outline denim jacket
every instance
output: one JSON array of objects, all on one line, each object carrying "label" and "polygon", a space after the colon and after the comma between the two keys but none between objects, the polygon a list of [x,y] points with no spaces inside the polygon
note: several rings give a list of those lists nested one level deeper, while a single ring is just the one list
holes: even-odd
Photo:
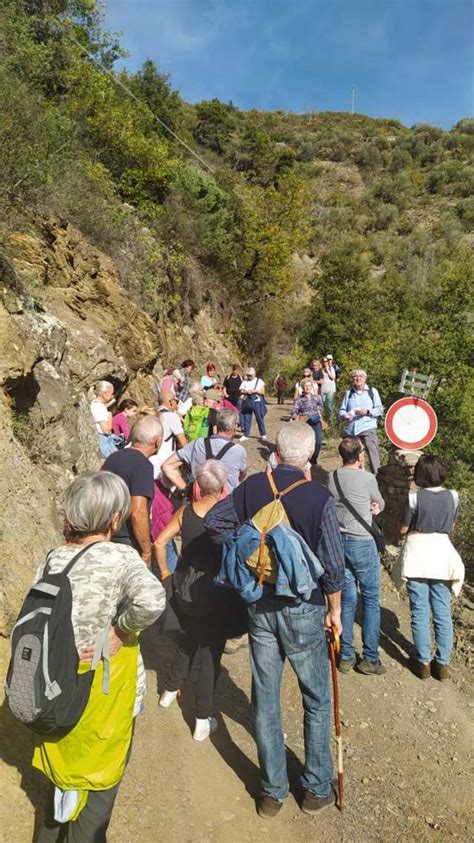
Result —
[{"label": "denim jacket", "polygon": [[246,522],[224,541],[221,568],[214,581],[218,584],[229,585],[237,591],[245,602],[253,603],[270,591],[277,596],[304,600],[308,600],[317,585],[317,581],[324,572],[322,565],[303,538],[287,524],[279,524],[267,533],[267,543],[277,559],[277,579],[274,587],[264,584],[260,585],[245,561],[258,549],[261,535],[251,522]]}]

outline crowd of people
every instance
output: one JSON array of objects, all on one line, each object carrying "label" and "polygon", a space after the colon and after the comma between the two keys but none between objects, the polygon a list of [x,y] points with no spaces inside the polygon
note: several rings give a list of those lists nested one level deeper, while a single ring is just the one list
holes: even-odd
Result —
[{"label": "crowd of people", "polygon": [[[334,628],[341,637],[338,671],[376,677],[386,672],[380,657],[380,546],[376,519],[386,506],[376,481],[380,460],[375,429],[383,408],[378,390],[368,384],[366,371],[356,369],[336,411],[338,368],[330,354],[312,361],[294,387],[291,420],[280,427],[266,468],[248,477],[246,447],[254,416],[261,440],[267,441],[265,384],[253,368],[236,366],[221,380],[213,363],[199,379],[191,358],[168,370],[155,388],[155,403],[141,407],[132,399],[123,400],[112,415],[114,386],[106,380],[94,385],[91,412],[103,461],[102,470],[77,477],[66,491],[64,541],[39,567],[33,588],[51,595],[51,577],[67,569],[72,595],[71,617],[80,673],[91,671],[90,698],[74,726],[64,735],[38,735],[33,763],[53,784],[38,843],[67,839],[76,843],[103,841],[131,748],[135,718],[141,711],[145,689],[145,674],[138,643],[138,633],[156,622],[162,634],[173,634],[175,656],[168,675],[163,677],[159,706],[167,710],[178,698],[189,676],[194,679],[196,699],[193,739],[204,742],[216,729],[214,697],[223,651],[233,652],[248,640],[252,678],[251,715],[261,774],[261,792],[256,805],[260,817],[276,817],[288,795],[285,743],[281,724],[280,691],[284,663],[288,659],[298,679],[303,704],[305,757],[301,778],[301,809],[312,816],[335,803],[330,738],[331,707],[326,633]],[[453,643],[451,598],[463,585],[463,565],[449,538],[459,509],[457,493],[445,488],[446,468],[439,457],[422,455],[414,471],[418,491],[410,493],[400,529],[406,539],[401,570],[409,595],[414,646],[413,670],[420,679],[447,680]],[[341,465],[330,475],[327,489],[312,478],[311,468],[321,449],[323,424],[336,414],[345,427],[339,450]],[[16,655],[7,680],[11,708],[26,717],[21,685],[15,685]],[[362,605],[362,654],[357,654],[352,635],[359,592]],[[283,402],[289,384],[280,372],[274,382],[278,403]],[[432,658],[430,611],[434,624],[435,652]],[[18,621],[28,632],[29,613]],[[102,693],[106,674],[110,692]]]}]

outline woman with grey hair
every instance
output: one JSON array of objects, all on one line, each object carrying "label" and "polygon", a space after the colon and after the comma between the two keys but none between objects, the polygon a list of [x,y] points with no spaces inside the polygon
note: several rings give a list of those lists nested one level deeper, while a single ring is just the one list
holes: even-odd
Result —
[{"label": "woman with grey hair", "polygon": [[161,707],[166,708],[173,703],[189,674],[191,663],[199,665],[196,700],[197,706],[195,727],[193,736],[196,741],[204,741],[217,726],[213,713],[214,688],[220,671],[220,663],[227,635],[225,627],[228,611],[225,597],[227,590],[215,585],[214,578],[220,567],[221,548],[212,542],[204,526],[204,518],[210,510],[222,497],[227,480],[227,468],[222,462],[210,458],[196,472],[196,480],[199,487],[200,499],[180,508],[154,542],[162,580],[167,590],[171,587],[171,576],[166,565],[166,545],[181,533],[181,555],[173,578],[174,592],[173,598],[185,636],[178,648],[172,668],[159,702]]},{"label": "woman with grey hair", "polygon": [[[118,789],[130,752],[134,716],[140,711],[142,699],[146,691],[145,676],[138,645],[138,634],[158,618],[165,606],[165,591],[132,547],[110,541],[130,512],[130,496],[123,479],[109,472],[103,471],[78,476],[67,490],[65,497],[65,543],[48,554],[48,572],[56,575],[66,568],[72,591],[72,623],[79,662],[78,673],[92,670],[90,663],[100,642],[108,641],[108,659],[104,655],[93,675],[89,700],[79,722],[63,739],[42,737],[34,752],[33,766],[42,771],[52,783],[53,789],[48,802],[44,824],[39,833],[38,843],[49,843],[67,838],[79,841],[104,840]],[[103,693],[103,681],[107,674],[106,666],[109,672],[108,693]],[[47,563],[41,563],[35,582],[41,579]]]},{"label": "woman with grey hair", "polygon": [[240,417],[240,425],[243,433],[239,441],[245,441],[249,438],[252,422],[252,416],[255,415],[261,440],[267,441],[266,429],[264,419],[267,410],[265,400],[265,384],[263,380],[256,376],[256,370],[252,367],[245,368],[245,375],[240,387],[240,399],[239,403]]},{"label": "woman with grey hair", "polygon": [[114,387],[110,382],[103,380],[97,383],[92,391],[94,397],[90,404],[91,413],[94,421],[95,427],[98,437],[100,453],[105,459],[117,449],[116,439],[112,432],[112,415],[107,406],[112,402],[114,394]]}]

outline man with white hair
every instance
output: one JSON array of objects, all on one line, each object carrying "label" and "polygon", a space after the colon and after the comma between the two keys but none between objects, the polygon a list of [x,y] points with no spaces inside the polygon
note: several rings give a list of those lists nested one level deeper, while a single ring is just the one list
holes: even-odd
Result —
[{"label": "man with white hair", "polygon": [[[344,555],[333,496],[316,481],[304,481],[304,469],[315,448],[314,431],[307,425],[286,424],[279,430],[276,440],[278,465],[272,476],[276,487],[282,495],[281,501],[293,529],[299,533],[320,560],[324,573],[307,601],[291,597],[277,597],[271,584],[266,583],[264,597],[248,606],[249,634],[252,675],[252,717],[262,779],[262,791],[256,805],[260,817],[276,816],[288,794],[285,745],[280,716],[280,691],[283,666],[287,657],[296,674],[302,694],[304,713],[305,762],[301,778],[302,793],[301,808],[307,814],[318,814],[321,810],[334,804],[335,797],[332,785],[332,762],[330,748],[331,699],[325,630],[334,626],[341,632],[341,591],[344,579]],[[275,498],[266,471],[253,475],[233,491],[232,498],[240,524],[251,518]]]},{"label": "man with white hair", "polygon": [[358,437],[362,442],[368,455],[373,473],[377,475],[380,465],[380,459],[377,436],[377,418],[383,414],[384,410],[378,390],[367,384],[367,372],[361,369],[356,369],[351,372],[353,383],[351,388],[347,390],[342,400],[339,412],[339,419],[347,422],[343,433],[347,437]]},{"label": "man with white hair", "polygon": [[131,511],[129,519],[123,523],[120,529],[113,537],[113,541],[131,545],[137,550],[147,565],[151,564],[150,510],[154,494],[154,475],[153,466],[149,458],[158,452],[162,441],[163,431],[161,420],[155,416],[148,415],[137,418],[131,430],[129,439],[131,447],[117,451],[108,457],[103,466],[103,470],[109,471],[119,476],[124,480],[131,495]]}]

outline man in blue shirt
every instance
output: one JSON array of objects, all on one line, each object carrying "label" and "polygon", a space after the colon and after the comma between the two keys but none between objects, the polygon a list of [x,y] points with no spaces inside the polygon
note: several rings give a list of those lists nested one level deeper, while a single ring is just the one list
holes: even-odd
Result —
[{"label": "man in blue shirt", "polygon": [[[289,792],[284,738],[281,725],[280,698],[281,679],[285,660],[289,661],[298,678],[304,711],[305,761],[301,777],[302,793],[301,809],[312,816],[335,803],[332,785],[332,762],[330,748],[330,729],[331,715],[328,660],[324,629],[335,625],[341,633],[340,597],[344,578],[344,555],[333,496],[316,481],[309,481],[296,486],[280,498],[293,529],[299,533],[319,559],[325,572],[307,601],[276,596],[270,592],[248,607],[249,635],[252,676],[252,718],[261,774],[261,794],[257,802],[257,810],[260,816],[268,818],[276,816]],[[315,448],[314,433],[310,426],[293,423],[284,425],[278,432],[276,441],[279,464],[273,473],[273,480],[278,490],[282,492],[304,477],[304,469]],[[252,517],[274,498],[266,471],[251,476],[233,491],[232,499],[240,524]]]},{"label": "man in blue shirt", "polygon": [[347,423],[344,431],[345,437],[356,437],[361,440],[368,454],[373,474],[377,475],[380,465],[380,459],[377,436],[377,418],[383,414],[384,410],[378,390],[367,385],[367,373],[361,369],[356,369],[351,373],[353,380],[353,385],[345,394],[340,405],[339,418]]}]

